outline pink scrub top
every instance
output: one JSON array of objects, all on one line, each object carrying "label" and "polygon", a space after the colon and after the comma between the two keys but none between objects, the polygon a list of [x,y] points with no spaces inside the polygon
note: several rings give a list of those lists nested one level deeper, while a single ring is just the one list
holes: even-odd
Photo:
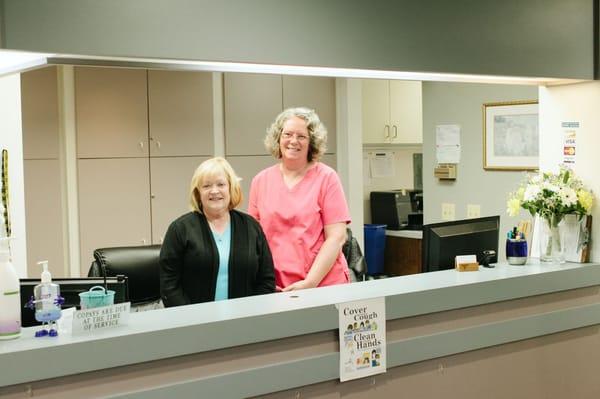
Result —
[{"label": "pink scrub top", "polygon": [[[264,170],[254,177],[251,184],[248,213],[257,219],[264,231],[272,253],[275,270],[276,285],[283,288],[295,282],[305,279],[324,241],[324,225],[343,222],[350,223],[350,217],[342,186],[337,174],[331,167],[317,162],[291,190],[286,186],[278,163]],[[322,280],[318,286],[325,286],[349,282],[349,274],[346,260],[341,251],[328,274]]]}]

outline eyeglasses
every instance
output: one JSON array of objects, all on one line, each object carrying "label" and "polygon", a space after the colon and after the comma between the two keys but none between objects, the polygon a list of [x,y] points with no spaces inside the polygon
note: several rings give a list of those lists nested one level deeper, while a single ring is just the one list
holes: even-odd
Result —
[{"label": "eyeglasses", "polygon": [[299,133],[285,132],[283,132],[281,136],[285,139],[290,139],[295,136],[297,141],[300,142],[304,142],[308,140],[309,138],[307,135]]}]

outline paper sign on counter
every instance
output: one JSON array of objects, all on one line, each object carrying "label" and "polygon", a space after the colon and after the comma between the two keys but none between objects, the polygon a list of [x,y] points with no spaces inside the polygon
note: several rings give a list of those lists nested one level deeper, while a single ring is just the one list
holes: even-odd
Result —
[{"label": "paper sign on counter", "polygon": [[373,299],[344,303],[336,305],[339,311],[340,370],[340,381],[345,381],[386,372],[386,327],[385,298],[377,298]]},{"label": "paper sign on counter", "polygon": [[93,308],[75,311],[73,314],[73,319],[72,334],[83,334],[100,330],[103,330],[120,326],[127,325],[130,311],[130,302],[126,302],[109,306]]}]

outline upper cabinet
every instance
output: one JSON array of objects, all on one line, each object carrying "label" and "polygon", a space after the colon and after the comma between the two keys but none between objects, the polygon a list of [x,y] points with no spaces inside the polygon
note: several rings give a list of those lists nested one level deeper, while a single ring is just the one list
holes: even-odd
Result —
[{"label": "upper cabinet", "polygon": [[295,76],[289,76],[285,75],[283,78],[283,108],[286,109],[292,107],[308,107],[315,110],[326,127],[328,132],[327,148],[326,153],[336,153],[336,99],[335,78],[325,77]]},{"label": "upper cabinet", "polygon": [[208,72],[190,72],[149,70],[148,75],[149,142],[151,156],[186,156],[211,155],[214,151],[213,124],[213,91],[212,74]]},{"label": "upper cabinet", "polygon": [[362,86],[363,124],[363,142],[367,144],[422,144],[422,91],[421,82],[416,81],[382,80],[363,80]]},{"label": "upper cabinet", "polygon": [[225,151],[227,155],[264,155],[268,154],[263,143],[267,128],[273,120],[282,110],[282,80],[280,75],[253,74],[239,73],[224,73],[224,108],[225,130]]},{"label": "upper cabinet", "polygon": [[21,74],[22,129],[23,133],[23,156],[25,160],[34,159],[58,159],[59,149],[59,135],[57,79],[57,72],[56,67],[47,67],[26,72]]},{"label": "upper cabinet", "polygon": [[291,107],[309,107],[317,112],[328,130],[327,153],[336,153],[336,95],[334,78],[270,75],[238,73],[224,73],[224,103],[226,152],[227,156],[236,155],[268,155],[263,142],[267,129],[279,113],[284,109]]},{"label": "upper cabinet", "polygon": [[147,92],[147,71],[142,69],[110,68],[78,67],[75,70],[75,88],[77,132],[77,148],[78,158],[133,157],[141,157],[148,156],[148,115]]}]

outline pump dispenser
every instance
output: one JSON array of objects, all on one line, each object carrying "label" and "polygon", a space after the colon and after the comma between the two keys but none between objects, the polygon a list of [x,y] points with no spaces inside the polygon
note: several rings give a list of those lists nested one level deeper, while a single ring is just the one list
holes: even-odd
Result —
[{"label": "pump dispenser", "polygon": [[50,272],[48,270],[48,261],[41,261],[36,264],[42,265],[43,269],[41,276],[41,282],[34,287],[35,320],[43,323],[44,328],[36,333],[36,337],[48,335],[51,336],[56,336],[58,333],[55,327],[55,321],[61,317],[61,307],[62,299],[60,296],[60,289],[58,285],[53,283]]},{"label": "pump dispenser", "polygon": [[21,322],[20,285],[18,276],[11,262],[9,247],[9,242],[10,238],[0,237],[0,340],[4,340],[18,338],[21,333]]}]

